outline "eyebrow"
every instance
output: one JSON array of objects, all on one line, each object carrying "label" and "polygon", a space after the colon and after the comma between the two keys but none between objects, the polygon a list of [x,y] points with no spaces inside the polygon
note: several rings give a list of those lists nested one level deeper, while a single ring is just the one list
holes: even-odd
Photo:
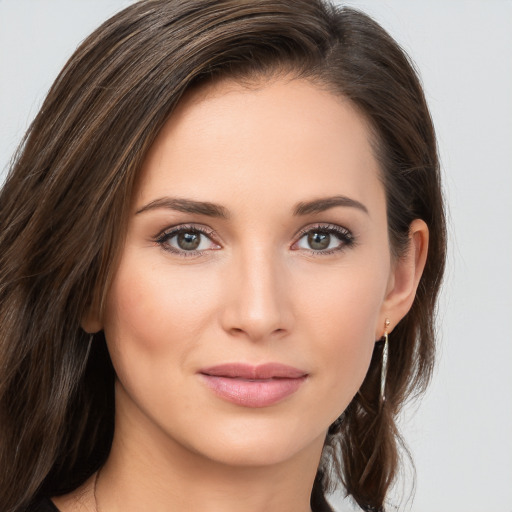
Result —
[{"label": "eyebrow", "polygon": [[322,198],[306,202],[301,202],[296,205],[293,212],[294,216],[301,216],[325,211],[331,208],[339,206],[344,207],[350,207],[358,209],[368,214],[368,210],[365,205],[358,201],[346,196],[337,195],[337,196]]},{"label": "eyebrow", "polygon": [[[209,202],[198,201],[190,199],[180,198],[164,197],[152,201],[138,210],[136,214],[156,209],[164,208],[186,213],[203,215],[211,217],[226,219],[230,218],[229,212],[224,206]],[[293,208],[293,216],[304,216],[310,214],[322,212],[335,207],[351,207],[362,211],[368,214],[367,208],[360,202],[346,196],[336,196],[321,198],[305,202],[300,202]]]},{"label": "eyebrow", "polygon": [[155,209],[164,208],[187,213],[205,215],[210,217],[214,217],[228,219],[229,215],[227,209],[220,205],[214,203],[191,200],[192,199],[179,198],[163,197],[150,202],[137,211],[136,214]]}]

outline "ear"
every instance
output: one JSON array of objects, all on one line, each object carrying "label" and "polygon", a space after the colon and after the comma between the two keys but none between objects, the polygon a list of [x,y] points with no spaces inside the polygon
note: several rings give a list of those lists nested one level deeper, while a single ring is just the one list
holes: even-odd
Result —
[{"label": "ear", "polygon": [[90,334],[97,333],[103,329],[103,324],[99,313],[99,309],[96,305],[92,305],[87,309],[80,322],[82,329],[86,332]]},{"label": "ear", "polygon": [[387,287],[386,296],[381,309],[381,322],[378,327],[379,331],[375,334],[377,340],[383,335],[382,329],[386,318],[391,322],[388,332],[405,316],[412,306],[418,285],[425,266],[428,251],[429,231],[425,221],[416,218],[411,224],[409,230],[409,246],[406,252],[393,263]]}]

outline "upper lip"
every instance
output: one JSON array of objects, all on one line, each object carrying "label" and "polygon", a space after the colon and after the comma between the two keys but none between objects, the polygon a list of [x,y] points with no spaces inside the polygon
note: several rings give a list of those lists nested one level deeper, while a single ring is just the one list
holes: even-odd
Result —
[{"label": "upper lip", "polygon": [[300,378],[306,376],[307,372],[291,366],[279,363],[272,362],[269,363],[254,365],[243,363],[226,363],[201,369],[199,373],[210,376],[258,380],[262,379],[281,378]]}]

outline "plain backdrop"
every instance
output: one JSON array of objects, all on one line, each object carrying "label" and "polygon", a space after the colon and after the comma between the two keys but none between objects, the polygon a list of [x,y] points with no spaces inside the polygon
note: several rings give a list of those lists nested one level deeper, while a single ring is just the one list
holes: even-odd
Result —
[{"label": "plain backdrop", "polygon": [[[394,500],[400,504],[400,509],[421,512],[512,512],[512,154],[512,2],[507,0],[350,0],[344,3],[369,13],[387,29],[411,56],[420,72],[437,131],[449,214],[449,261],[439,314],[440,350],[435,378],[427,395],[404,413],[400,423],[416,464],[417,478],[415,500],[408,500],[405,490],[413,480],[407,472],[395,491]],[[127,0],[0,0],[0,177],[6,171],[9,159],[55,77],[80,41],[102,21],[131,2]],[[348,507],[334,496],[333,500],[341,511]]]}]

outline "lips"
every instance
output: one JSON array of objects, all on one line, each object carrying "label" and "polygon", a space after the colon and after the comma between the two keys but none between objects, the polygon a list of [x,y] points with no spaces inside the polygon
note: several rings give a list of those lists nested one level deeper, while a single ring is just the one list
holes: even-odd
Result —
[{"label": "lips", "polygon": [[277,363],[269,363],[256,366],[238,363],[229,363],[201,369],[198,373],[203,382],[220,398],[244,407],[266,407],[277,403],[296,392],[307,378],[307,372],[290,366]]}]

